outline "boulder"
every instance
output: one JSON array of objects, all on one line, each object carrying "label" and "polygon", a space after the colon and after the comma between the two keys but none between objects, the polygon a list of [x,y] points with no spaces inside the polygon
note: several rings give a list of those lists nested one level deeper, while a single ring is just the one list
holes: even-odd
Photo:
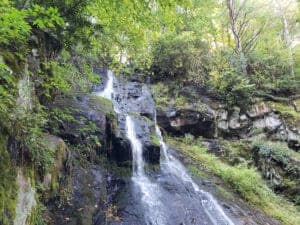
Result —
[{"label": "boulder", "polygon": [[247,115],[251,118],[254,118],[261,117],[271,112],[271,109],[263,102],[259,102],[261,103],[257,103],[252,106],[251,106],[250,110],[247,111]]},{"label": "boulder", "polygon": [[[61,110],[60,114],[64,113],[68,115],[67,119],[57,123],[57,121],[50,121],[49,125],[51,133],[56,134],[61,137],[66,141],[74,145],[87,145],[94,146],[96,150],[100,150],[101,146],[100,145],[96,146],[92,137],[98,137],[100,141],[102,146],[105,146],[107,118],[115,119],[115,114],[112,105],[111,101],[94,95],[86,96],[79,94],[75,96],[65,95],[56,97],[52,104],[48,107],[50,108],[57,109]],[[55,127],[59,128],[56,130],[51,130]]]},{"label": "boulder", "polygon": [[218,120],[223,121],[227,121],[228,119],[228,111],[224,109],[222,109],[218,111],[217,116]]},{"label": "boulder", "polygon": [[203,136],[209,138],[214,137],[215,133],[215,120],[213,114],[206,111],[199,111],[183,108],[177,110],[170,113],[171,110],[159,111],[157,115],[157,121],[160,127],[161,127],[167,131],[176,135],[183,135],[189,133],[195,136]]},{"label": "boulder", "polygon": [[273,113],[271,114],[266,117],[265,118],[265,127],[268,131],[272,131],[271,132],[276,130],[277,129],[282,125],[282,121],[280,120],[279,116]]},{"label": "boulder", "polygon": [[229,121],[229,128],[234,130],[237,129],[241,128],[240,118],[239,113],[240,115],[240,108],[236,107],[234,107],[234,110],[231,115]]},{"label": "boulder", "polygon": [[218,121],[217,128],[218,126],[218,130],[219,129],[222,131],[228,131],[229,126],[228,121]]},{"label": "boulder", "polygon": [[293,149],[297,151],[299,151],[300,149],[300,135],[296,133],[289,130],[287,130],[287,138],[288,146]]}]

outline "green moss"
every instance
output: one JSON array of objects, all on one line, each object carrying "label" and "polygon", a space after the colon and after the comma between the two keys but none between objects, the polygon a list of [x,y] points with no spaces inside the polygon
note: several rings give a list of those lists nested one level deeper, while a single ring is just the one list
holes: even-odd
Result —
[{"label": "green moss", "polygon": [[225,199],[230,200],[234,200],[235,198],[233,194],[233,193],[230,192],[226,189],[219,185],[215,188],[217,188],[217,195]]},{"label": "green moss", "polygon": [[9,154],[7,150],[7,137],[0,135],[0,224],[7,225],[13,224],[13,221],[15,216],[15,212],[17,201],[17,194],[18,188],[16,182],[17,173],[15,165],[11,161]]},{"label": "green moss", "polygon": [[32,211],[29,218],[27,219],[26,224],[27,225],[45,225],[47,224],[45,219],[45,215],[44,215],[46,208],[40,201],[37,201],[37,204]]},{"label": "green moss", "polygon": [[170,103],[169,93],[169,89],[168,86],[167,86],[161,82],[152,85],[152,94],[157,108],[161,108],[168,107]]},{"label": "green moss", "polygon": [[198,166],[192,165],[191,165],[187,167],[189,168],[188,169],[191,174],[192,174],[192,176],[204,178],[208,178],[209,177],[207,171],[206,173],[203,169],[199,169],[199,164]]},{"label": "green moss", "polygon": [[[132,173],[131,165],[131,162],[123,162],[122,166],[118,166],[116,162],[114,161],[108,160],[106,156],[104,155],[99,155],[98,158],[98,163],[100,164],[106,169],[119,177],[124,178],[130,178]],[[128,164],[128,166],[125,166],[125,164]]]},{"label": "green moss", "polygon": [[300,220],[300,215],[296,208],[290,203],[270,190],[256,169],[245,165],[231,166],[223,162],[215,156],[207,152],[207,148],[205,146],[197,145],[187,145],[182,141],[180,139],[168,138],[168,142],[198,163],[200,163],[210,172],[218,176],[244,199],[250,203],[258,207],[270,216],[280,221],[286,225],[297,225]]},{"label": "green moss", "polygon": [[89,104],[93,109],[102,111],[106,113],[113,113],[114,111],[112,102],[108,99],[100,96],[90,95],[90,104]]},{"label": "green moss", "polygon": [[160,141],[158,137],[156,136],[158,135],[152,134],[151,135],[151,142],[156,146],[160,146]]},{"label": "green moss", "polygon": [[183,96],[177,96],[175,99],[175,107],[178,108],[182,108],[187,107],[187,106],[189,103],[187,98]]},{"label": "green moss", "polygon": [[276,102],[268,102],[268,105],[273,109],[281,114],[287,121],[287,122],[294,123],[300,120],[300,113],[295,111],[294,107],[290,105],[282,103]]}]

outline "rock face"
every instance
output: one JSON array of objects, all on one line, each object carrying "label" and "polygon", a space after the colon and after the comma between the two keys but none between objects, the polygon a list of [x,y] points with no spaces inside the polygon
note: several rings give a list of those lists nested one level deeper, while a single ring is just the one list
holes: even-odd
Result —
[{"label": "rock face", "polygon": [[271,112],[270,108],[263,102],[259,102],[261,103],[254,104],[247,112],[247,115],[251,118],[257,118],[262,117],[267,114]]},{"label": "rock face", "polygon": [[116,112],[118,112],[118,130],[117,134],[112,140],[112,148],[113,148],[112,152],[116,153],[117,156],[121,155],[121,151],[126,153],[126,158],[131,161],[132,157],[130,143],[127,138],[126,133],[126,115],[130,115],[133,119],[134,118],[136,129],[137,134],[143,145],[143,156],[145,161],[149,163],[155,164],[159,163],[160,153],[160,148],[159,143],[154,143],[153,136],[156,136],[155,131],[155,122],[156,112],[155,105],[150,92],[147,86],[143,84],[136,82],[126,82],[115,82],[114,87],[114,92],[113,101],[115,108]]},{"label": "rock face", "polygon": [[18,171],[17,182],[19,188],[17,202],[15,219],[14,220],[14,225],[26,225],[26,222],[28,218],[30,218],[31,214],[33,210],[36,205],[35,194],[35,190],[30,181],[30,178],[24,176],[22,171],[21,169]]},{"label": "rock face", "polygon": [[74,167],[71,184],[72,190],[71,189],[72,196],[68,200],[63,208],[57,208],[53,205],[49,205],[51,220],[50,225],[75,225],[106,224],[106,213],[109,209],[116,194],[123,185],[123,181],[111,175],[103,168],[95,165],[87,168]]},{"label": "rock face", "polygon": [[62,139],[52,135],[47,134],[44,138],[47,147],[52,149],[55,153],[55,159],[53,165],[48,173],[44,175],[43,181],[44,187],[45,185],[45,190],[43,196],[45,200],[50,199],[54,197],[58,194],[60,183],[60,181],[62,177],[66,173],[68,169],[66,166],[66,161],[68,157],[69,152],[67,147],[65,143]]},{"label": "rock face", "polygon": [[[70,117],[65,120],[59,125],[58,130],[58,135],[66,140],[71,144],[78,144],[87,143],[89,140],[86,138],[91,135],[94,135],[100,138],[100,140],[105,140],[106,119],[106,115],[112,112],[112,105],[107,101],[99,97],[91,96],[85,96],[80,95],[76,96],[60,96],[55,99],[51,108],[56,108],[60,109]],[[92,124],[93,122],[97,128],[88,129]],[[86,130],[83,131],[82,127],[86,126]]]},{"label": "rock face", "polygon": [[[259,102],[251,106],[249,110],[245,112],[238,107],[234,107],[227,109],[215,100],[207,99],[210,97],[203,97],[200,93],[190,90],[191,93],[186,93],[190,91],[183,87],[185,96],[188,96],[190,102],[183,106],[176,106],[164,107],[157,112],[157,123],[167,132],[174,135],[184,135],[188,133],[197,136],[202,136],[206,138],[214,138],[217,136],[225,138],[246,138],[264,132],[276,140],[287,142],[291,148],[297,151],[300,149],[300,130],[286,122],[280,112],[272,109],[264,102]],[[203,107],[198,107],[200,103]],[[170,106],[172,104],[170,100]]]},{"label": "rock face", "polygon": [[193,110],[186,108],[179,109],[169,110],[164,111],[160,110],[157,114],[157,121],[160,126],[168,132],[177,135],[182,135],[186,133],[192,134],[196,136],[202,136],[212,138],[214,135],[215,130],[214,115],[206,111],[202,112]]}]

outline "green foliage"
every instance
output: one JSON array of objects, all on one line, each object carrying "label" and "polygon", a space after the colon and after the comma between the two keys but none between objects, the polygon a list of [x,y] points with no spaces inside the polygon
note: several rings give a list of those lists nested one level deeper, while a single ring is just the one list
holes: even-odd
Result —
[{"label": "green foliage", "polygon": [[195,138],[193,135],[188,133],[187,135],[186,133],[183,139],[183,142],[188,145],[192,144],[194,142]]},{"label": "green foliage", "polygon": [[46,207],[38,200],[37,204],[33,210],[33,212],[31,214],[29,220],[28,218],[28,223],[31,225],[47,225],[46,218],[45,220],[45,215]]},{"label": "green foliage", "polygon": [[1,46],[5,45],[25,43],[25,42],[29,35],[31,28],[25,19],[27,15],[25,11],[20,10],[13,8],[7,0],[3,0],[5,1],[1,1],[0,6],[0,44]]},{"label": "green foliage", "polygon": [[31,8],[27,10],[27,14],[30,19],[32,22],[32,24],[42,29],[49,28],[53,28],[64,25],[64,21],[60,16],[57,8],[51,7],[45,8],[39,5],[36,4],[31,7]]},{"label": "green foliage", "polygon": [[204,81],[207,69],[206,66],[208,63],[208,50],[203,42],[199,39],[191,32],[183,32],[182,34],[166,35],[157,41],[154,45],[153,54],[153,58],[152,71],[155,75],[154,79],[158,80],[167,79],[172,79],[176,78],[181,80],[181,82],[188,81],[192,81],[195,83],[203,83]]},{"label": "green foliage", "polygon": [[3,135],[1,129],[0,142],[0,179],[0,224],[6,225],[13,224],[13,220],[15,215],[15,210],[17,202],[17,194],[18,188],[16,182],[17,173],[15,165],[11,161],[7,147],[7,137]]},{"label": "green foliage", "polygon": [[268,104],[270,107],[281,115],[286,119],[286,121],[292,124],[298,122],[296,121],[300,121],[300,114],[296,111],[295,111],[294,107],[285,103],[275,102],[268,102]]},{"label": "green foliage", "polygon": [[202,167],[204,167],[210,172],[218,176],[232,188],[242,197],[249,202],[257,206],[270,216],[277,219],[286,225],[296,225],[300,219],[297,209],[288,202],[273,193],[267,186],[255,168],[250,168],[246,165],[231,166],[223,162],[213,155],[208,153],[206,147],[199,145],[186,145],[181,139],[168,138],[168,142],[193,159],[196,163],[200,163]]},{"label": "green foliage", "polygon": [[300,160],[300,154],[292,150],[288,147],[286,143],[280,142],[274,142],[259,138],[255,138],[257,139],[253,139],[252,144],[251,142],[252,148],[258,149],[258,154],[263,158],[267,159],[271,159],[285,167],[288,166],[292,159],[296,160]]},{"label": "green foliage", "polygon": [[159,139],[156,134],[151,134],[151,140],[154,145],[159,146],[160,146],[160,142]]},{"label": "green foliage", "polygon": [[164,83],[160,82],[157,83],[151,86],[152,88],[152,95],[156,104],[156,106],[158,109],[161,108],[166,107],[169,105],[170,101],[169,95],[170,93],[169,86],[164,85]]},{"label": "green foliage", "polygon": [[11,112],[14,106],[16,92],[16,88],[15,79],[12,75],[12,71],[4,64],[0,61],[0,113],[0,125],[4,127],[5,127],[9,126],[12,118],[11,117]]},{"label": "green foliage", "polygon": [[211,71],[210,76],[209,82],[214,91],[229,105],[237,105],[245,107],[252,101],[252,97],[255,89],[254,85],[250,83],[249,79],[234,69],[230,68],[222,72],[218,71]]},{"label": "green foliage", "polygon": [[30,155],[31,162],[39,172],[43,175],[50,169],[54,162],[55,156],[55,149],[49,147],[46,142],[44,136],[44,128],[47,122],[47,115],[42,108],[37,108],[29,113],[25,113],[23,116],[19,117],[18,122],[13,126],[17,128],[14,134],[16,140],[20,142],[21,148],[28,151]]}]

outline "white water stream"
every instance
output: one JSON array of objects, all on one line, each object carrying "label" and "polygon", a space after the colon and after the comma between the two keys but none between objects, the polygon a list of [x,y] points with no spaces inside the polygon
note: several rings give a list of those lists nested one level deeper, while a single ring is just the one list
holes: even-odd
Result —
[{"label": "white water stream", "polygon": [[113,72],[110,70],[108,70],[107,74],[107,78],[108,78],[107,82],[103,91],[98,92],[94,93],[98,96],[104,97],[111,100],[112,99],[113,91],[113,83],[114,79]]},{"label": "white water stream", "polygon": [[133,166],[133,174],[132,179],[134,183],[138,186],[142,194],[142,200],[146,208],[146,212],[147,224],[152,224],[163,225],[166,223],[166,219],[163,214],[162,210],[163,206],[159,199],[160,199],[160,193],[159,186],[155,183],[151,182],[149,178],[145,175],[144,166],[142,143],[138,138],[135,129],[135,125],[133,120],[128,114],[126,117],[126,122],[127,136],[130,141],[132,150],[133,162],[132,160]]},{"label": "white water stream", "polygon": [[[133,168],[132,181],[139,189],[141,193],[141,200],[143,205],[145,214],[146,224],[151,225],[164,225],[168,224],[168,217],[166,213],[169,209],[160,201],[162,192],[162,188],[157,182],[152,182],[145,172],[145,163],[143,157],[143,146],[141,141],[137,136],[135,124],[133,117],[126,115],[126,134],[131,144],[132,152],[132,160]],[[198,194],[205,212],[213,225],[235,225],[224,212],[221,207],[213,197],[212,195],[205,191],[201,190],[197,184],[192,179],[183,165],[174,157],[168,153],[168,147],[164,141],[159,127],[156,124],[156,135],[158,136],[163,156],[163,160],[161,162],[163,172],[168,173],[177,178],[187,185],[192,185],[194,191]],[[95,93],[96,95],[111,99],[113,95],[114,91],[113,85],[114,79],[112,71],[108,71],[108,80],[103,91]],[[118,106],[114,106],[117,113],[119,113]]]},{"label": "white water stream", "polygon": [[186,183],[190,183],[192,186],[195,192],[199,193],[201,198],[201,202],[206,213],[209,218],[214,225],[234,225],[234,224],[225,213],[217,202],[212,195],[205,191],[200,189],[198,185],[193,181],[191,177],[186,170],[182,163],[172,156],[173,155],[168,154],[168,147],[164,141],[160,129],[156,124],[156,133],[159,139],[164,159],[164,163],[168,172],[181,179]]}]

